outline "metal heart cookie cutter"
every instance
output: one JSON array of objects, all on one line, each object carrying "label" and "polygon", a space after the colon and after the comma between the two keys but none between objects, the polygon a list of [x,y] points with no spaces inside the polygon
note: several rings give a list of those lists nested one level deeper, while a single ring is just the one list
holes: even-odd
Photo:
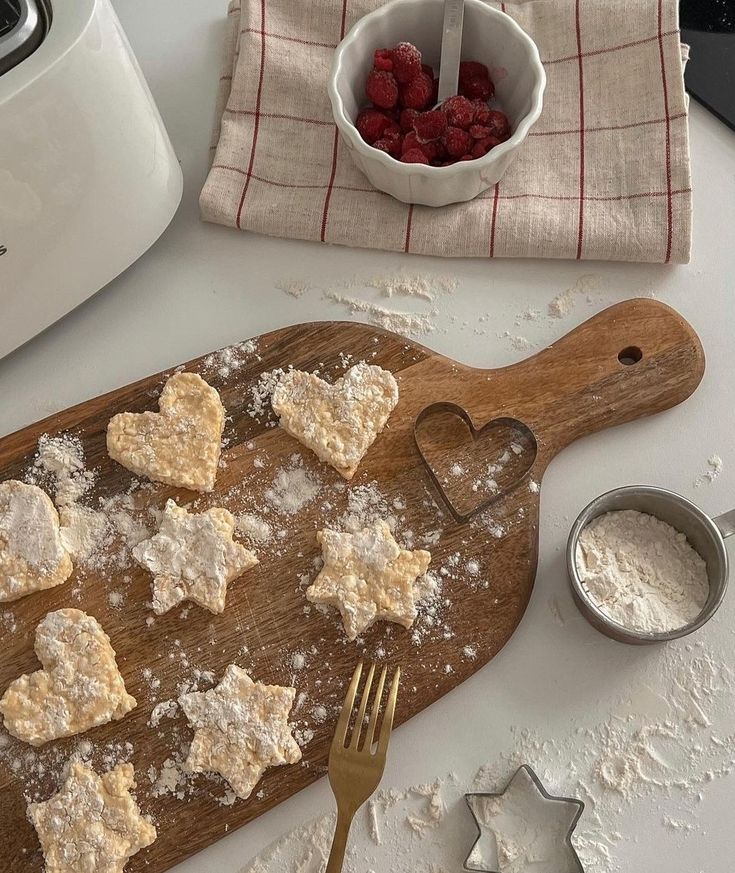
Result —
[{"label": "metal heart cookie cutter", "polygon": [[532,868],[535,873],[584,873],[584,868],[572,843],[572,835],[584,809],[584,803],[579,799],[555,796],[549,793],[531,767],[526,764],[520,766],[501,793],[471,793],[464,796],[477,827],[478,836],[464,863],[464,869],[473,873],[525,873]]},{"label": "metal heart cookie cutter", "polygon": [[478,428],[469,413],[461,406],[452,402],[443,401],[433,403],[421,410],[414,421],[414,439],[416,447],[433,483],[454,519],[459,523],[465,523],[503,497],[523,482],[530,479],[538,451],[536,437],[530,428],[520,420],[510,417],[494,418]]}]

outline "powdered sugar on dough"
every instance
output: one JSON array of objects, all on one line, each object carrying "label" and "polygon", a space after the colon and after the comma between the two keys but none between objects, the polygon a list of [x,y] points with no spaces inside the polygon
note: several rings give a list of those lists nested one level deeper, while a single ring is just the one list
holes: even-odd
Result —
[{"label": "powdered sugar on dough", "polygon": [[195,733],[186,763],[187,768],[194,772],[217,772],[227,780],[238,797],[245,799],[250,795],[267,768],[300,761],[301,750],[291,733],[288,718],[296,693],[294,688],[254,682],[245,670],[234,664],[229,664],[222,680],[216,687],[205,692],[186,693],[180,696],[179,702]]},{"label": "powdered sugar on dough", "polygon": [[152,844],[157,836],[155,827],[141,815],[139,808],[129,792],[134,786],[134,767],[128,763],[122,764],[100,776],[85,764],[75,760],[70,766],[67,778],[59,791],[44,802],[31,803],[28,808],[28,815],[36,830],[44,853],[46,873],[123,873],[126,862],[142,848]]},{"label": "powdered sugar on dough", "polygon": [[325,529],[316,534],[322,549],[324,566],[306,593],[307,599],[314,603],[334,606],[340,610],[348,640],[354,640],[376,621],[382,619],[395,622],[409,628],[417,616],[416,602],[420,597],[421,588],[417,581],[427,571],[431,558],[430,552],[423,550],[410,551],[399,548],[386,521],[379,520],[355,533],[346,533]]},{"label": "powdered sugar on dough", "polygon": [[136,706],[136,700],[127,693],[109,638],[95,618],[75,609],[63,609],[47,614],[36,628],[35,651],[43,668],[30,675],[25,674],[12,682],[0,700],[0,712],[3,716],[5,728],[14,736],[34,746],[39,746],[51,740],[73,735],[122,717]]},{"label": "powdered sugar on dough", "polygon": [[213,490],[220,454],[225,411],[217,391],[195,373],[179,372],[168,378],[159,399],[159,412],[121,413],[111,418],[107,430],[107,446],[110,457],[135,473],[155,481],[200,491]]},{"label": "powdered sugar on dough", "polygon": [[138,563],[153,574],[153,610],[158,614],[164,613],[185,600],[190,600],[216,614],[222,613],[225,607],[227,584],[259,562],[254,553],[232,539],[236,521],[229,511],[215,506],[200,514],[192,514],[169,499],[166,504],[158,531],[153,537],[138,544],[133,550],[133,556]]},{"label": "powdered sugar on dough", "polygon": [[642,632],[668,631],[682,627],[697,617],[706,602],[709,591],[706,563],[688,542],[685,536],[670,525],[650,515],[632,510],[624,510],[607,513],[594,519],[581,531],[576,554],[577,569],[592,600],[612,619],[625,627]]},{"label": "powdered sugar on dough", "polygon": [[13,480],[0,483],[0,602],[15,600],[28,594],[60,585],[68,579],[72,572],[72,561],[61,540],[59,518],[57,511],[48,495],[38,487]]},{"label": "powdered sugar on dough", "polygon": [[282,375],[272,394],[272,407],[278,416],[281,427],[348,479],[352,478],[361,460],[385,425],[398,400],[398,386],[392,374],[378,366],[360,362],[349,369],[346,374],[331,385],[313,374],[291,369]]}]

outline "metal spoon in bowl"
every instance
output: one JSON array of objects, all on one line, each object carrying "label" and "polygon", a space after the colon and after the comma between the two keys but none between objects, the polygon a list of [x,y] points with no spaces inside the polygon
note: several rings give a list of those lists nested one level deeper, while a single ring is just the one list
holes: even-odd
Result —
[{"label": "metal spoon in bowl", "polygon": [[459,68],[461,56],[464,9],[464,0],[445,0],[444,7],[443,30],[441,49],[438,95],[438,102],[434,108],[438,108],[446,99],[458,93],[458,84]]}]

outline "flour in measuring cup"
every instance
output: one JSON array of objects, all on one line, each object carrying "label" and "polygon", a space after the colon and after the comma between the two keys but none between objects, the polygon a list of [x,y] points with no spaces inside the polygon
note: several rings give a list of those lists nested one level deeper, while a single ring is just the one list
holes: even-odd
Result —
[{"label": "flour in measuring cup", "polygon": [[577,570],[593,602],[611,619],[629,629],[644,633],[669,631],[680,628],[694,620],[701,611],[708,597],[709,586],[705,561],[689,544],[684,534],[654,516],[632,510],[607,512],[589,523],[580,533],[576,553]]}]

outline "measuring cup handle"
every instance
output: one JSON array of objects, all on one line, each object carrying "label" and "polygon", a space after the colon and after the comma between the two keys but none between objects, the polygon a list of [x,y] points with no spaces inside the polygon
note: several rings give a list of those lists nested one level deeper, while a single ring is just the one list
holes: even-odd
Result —
[{"label": "measuring cup handle", "polygon": [[722,514],[712,519],[714,523],[718,528],[724,539],[735,534],[735,509]]}]

